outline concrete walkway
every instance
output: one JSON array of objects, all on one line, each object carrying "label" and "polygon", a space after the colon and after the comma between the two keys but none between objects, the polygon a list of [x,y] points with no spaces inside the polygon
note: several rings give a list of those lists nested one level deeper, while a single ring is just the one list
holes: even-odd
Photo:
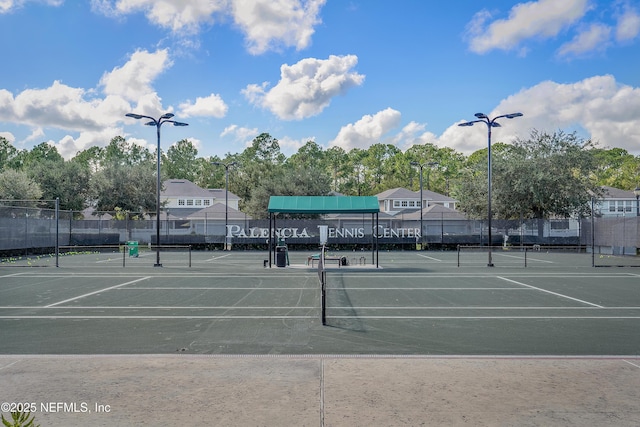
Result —
[{"label": "concrete walkway", "polygon": [[190,425],[225,426],[489,426],[640,426],[640,358],[547,358],[352,356],[236,356],[149,355],[127,356],[31,356],[0,356],[0,401],[4,415],[8,416],[3,401],[33,405],[36,422],[43,426],[157,426]]}]

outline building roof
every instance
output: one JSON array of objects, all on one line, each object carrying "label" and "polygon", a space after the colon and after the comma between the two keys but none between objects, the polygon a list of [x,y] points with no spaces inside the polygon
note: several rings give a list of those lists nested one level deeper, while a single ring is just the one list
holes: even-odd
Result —
[{"label": "building roof", "polygon": [[[379,200],[396,199],[413,199],[420,200],[420,191],[413,191],[400,187],[383,191],[377,195]],[[455,202],[456,200],[448,196],[428,190],[423,188],[423,198],[430,200],[444,202],[442,201]]]},{"label": "building roof", "polygon": [[377,196],[379,200],[394,199],[400,199],[398,198],[407,199],[412,198],[419,199],[419,194],[407,189],[399,187],[400,188],[395,188],[386,190],[378,194]]},{"label": "building roof", "polygon": [[225,195],[225,190],[224,188],[222,189],[208,189],[207,191],[214,197],[219,200],[224,200],[226,196],[230,201],[235,200],[240,200],[240,197],[229,191],[227,195]]},{"label": "building roof", "polygon": [[379,213],[379,205],[377,197],[373,196],[271,196],[268,207],[268,212],[273,213],[292,213],[315,214],[348,213]]},{"label": "building roof", "polygon": [[226,214],[229,219],[235,220],[239,219],[243,220],[252,218],[244,213],[237,210],[227,205],[225,210],[225,204],[220,203],[216,203],[206,208],[201,209],[196,212],[189,214],[188,217],[190,219],[224,219]]},{"label": "building roof", "polygon": [[602,199],[634,199],[637,197],[633,191],[624,190],[612,187],[606,186],[601,186],[604,193]]},{"label": "building roof", "polygon": [[167,197],[185,196],[190,197],[197,197],[210,198],[214,197],[209,191],[202,188],[190,181],[185,179],[171,179],[163,181],[164,190],[160,192],[162,196]]},{"label": "building roof", "polygon": [[[467,219],[464,214],[458,211],[444,206],[439,204],[432,204],[422,210],[423,219],[448,219],[465,220]],[[403,220],[420,220],[420,210],[416,210],[409,213],[405,213],[401,216]]]}]

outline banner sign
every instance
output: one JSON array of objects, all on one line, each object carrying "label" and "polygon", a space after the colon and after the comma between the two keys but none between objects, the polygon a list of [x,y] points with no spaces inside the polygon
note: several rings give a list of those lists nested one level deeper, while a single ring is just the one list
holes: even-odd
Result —
[{"label": "banner sign", "polygon": [[[308,238],[317,237],[323,239],[352,238],[363,238],[372,233],[367,228],[363,227],[341,228],[337,228],[324,225],[319,225],[316,230],[309,231],[306,227],[283,227],[272,230],[272,237],[289,238]],[[227,237],[231,237],[235,239],[254,238],[269,238],[269,228],[257,227],[252,227],[247,230],[243,227],[239,225],[227,225]],[[391,238],[421,238],[420,228],[390,228],[379,224],[376,230],[378,239]]]}]

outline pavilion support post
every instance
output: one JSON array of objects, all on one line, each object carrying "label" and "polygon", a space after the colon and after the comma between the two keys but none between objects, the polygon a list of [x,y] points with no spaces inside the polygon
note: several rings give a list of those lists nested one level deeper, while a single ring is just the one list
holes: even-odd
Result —
[{"label": "pavilion support post", "polygon": [[[375,243],[376,251],[376,268],[379,268],[379,236],[377,232],[376,233]],[[379,214],[375,212],[376,224],[376,232],[379,228]]]},{"label": "pavilion support post", "polygon": [[272,267],[272,263],[271,242],[272,244],[271,237],[272,229],[273,213],[269,213],[269,232],[267,241],[268,249],[269,262],[268,264],[270,269]]}]

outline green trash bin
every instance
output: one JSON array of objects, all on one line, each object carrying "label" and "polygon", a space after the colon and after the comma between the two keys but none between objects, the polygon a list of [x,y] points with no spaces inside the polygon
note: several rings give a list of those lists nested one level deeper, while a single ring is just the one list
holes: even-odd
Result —
[{"label": "green trash bin", "polygon": [[127,244],[129,253],[129,257],[138,257],[139,254],[138,249],[138,241],[128,241]]}]

